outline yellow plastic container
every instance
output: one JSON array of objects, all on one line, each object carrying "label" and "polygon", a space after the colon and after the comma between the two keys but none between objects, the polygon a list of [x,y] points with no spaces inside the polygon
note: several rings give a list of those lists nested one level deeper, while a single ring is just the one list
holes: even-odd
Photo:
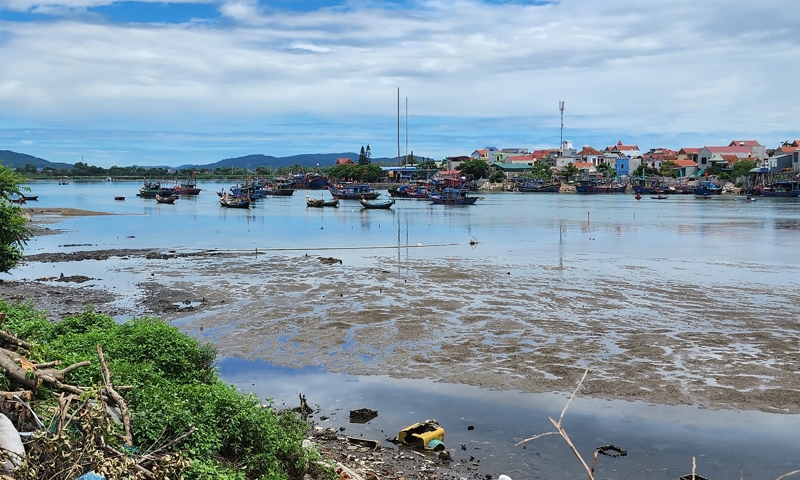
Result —
[{"label": "yellow plastic container", "polygon": [[436,423],[432,422],[426,422],[424,423],[416,423],[401,430],[398,435],[399,442],[427,449],[432,440],[439,440],[429,449],[434,449],[436,446],[444,443],[445,430]]}]

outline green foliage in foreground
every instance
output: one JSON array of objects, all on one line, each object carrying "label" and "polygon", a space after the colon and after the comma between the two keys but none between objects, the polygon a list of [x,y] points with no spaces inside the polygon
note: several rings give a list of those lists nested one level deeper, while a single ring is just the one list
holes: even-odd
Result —
[{"label": "green foliage in foreground", "polygon": [[[291,411],[276,412],[272,407],[263,408],[255,395],[245,395],[220,380],[214,367],[216,353],[211,346],[199,344],[170,325],[154,318],[141,318],[119,324],[107,316],[88,311],[54,324],[49,323],[43,313],[24,305],[11,305],[0,299],[0,310],[8,313],[3,327],[35,345],[30,359],[37,362],[61,360],[67,364],[84,360],[92,361],[92,365],[73,371],[68,378],[70,383],[83,386],[101,385],[102,379],[97,359],[97,343],[102,346],[115,385],[133,385],[134,389],[124,394],[131,410],[133,437],[137,448],[145,449],[154,444],[162,444],[195,428],[195,432],[177,445],[193,463],[185,478],[258,479],[302,479],[307,473],[316,478],[332,478],[330,470],[320,466],[318,452],[301,446],[308,424]],[[44,401],[53,397],[40,388],[38,397]],[[37,410],[45,411],[40,401]]]},{"label": "green foliage in foreground", "polygon": [[23,257],[23,247],[30,236],[30,231],[19,207],[8,203],[12,196],[19,195],[28,188],[18,186],[24,179],[19,175],[0,164],[0,273],[5,273],[16,267]]}]

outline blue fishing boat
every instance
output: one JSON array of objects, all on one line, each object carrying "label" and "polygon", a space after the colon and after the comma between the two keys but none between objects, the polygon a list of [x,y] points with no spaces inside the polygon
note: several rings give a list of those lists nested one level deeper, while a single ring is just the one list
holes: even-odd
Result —
[{"label": "blue fishing boat", "polygon": [[591,177],[578,180],[575,188],[577,193],[624,193],[627,189],[627,184],[598,177]]},{"label": "blue fishing boat", "polygon": [[330,186],[330,192],[334,197],[345,200],[373,200],[378,198],[381,195],[365,183],[366,184],[342,184]]},{"label": "blue fishing boat", "polygon": [[696,186],[693,193],[697,196],[712,195],[717,195],[722,193],[722,188],[720,184],[709,181],[700,181]]},{"label": "blue fishing boat", "polygon": [[561,185],[560,181],[546,181],[538,179],[531,179],[523,181],[518,187],[519,192],[532,193],[559,193]]},{"label": "blue fishing boat", "polygon": [[800,182],[796,181],[778,181],[764,187],[759,188],[759,194],[766,197],[796,197],[800,196]]},{"label": "blue fishing boat", "polygon": [[455,205],[473,205],[478,199],[479,197],[469,196],[466,189],[446,188],[438,193],[430,193],[430,199],[434,204]]}]

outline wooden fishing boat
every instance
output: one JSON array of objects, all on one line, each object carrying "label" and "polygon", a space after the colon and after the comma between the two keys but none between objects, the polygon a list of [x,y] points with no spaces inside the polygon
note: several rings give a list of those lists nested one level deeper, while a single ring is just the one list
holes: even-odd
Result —
[{"label": "wooden fishing boat", "polygon": [[25,204],[26,202],[24,197],[20,196],[20,197],[10,199],[10,202],[13,203],[21,205]]},{"label": "wooden fishing boat", "polygon": [[125,197],[123,196],[116,196],[115,195],[114,200],[119,201],[124,201],[125,199]]},{"label": "wooden fishing boat", "polygon": [[363,199],[368,200],[375,200],[381,195],[369,186],[369,184],[340,184],[330,186],[330,192],[335,197],[346,200],[359,200]]},{"label": "wooden fishing boat", "polygon": [[220,202],[221,206],[229,208],[249,208],[251,204],[250,198],[246,197],[238,197],[224,193],[220,195]]},{"label": "wooden fishing boat", "polygon": [[696,196],[701,195],[718,195],[722,193],[722,187],[717,183],[712,182],[708,181],[701,181],[695,186],[694,193]]},{"label": "wooden fishing boat", "polygon": [[430,193],[430,199],[434,204],[455,205],[472,205],[479,199],[476,197],[468,196],[466,189],[446,188],[439,193]]},{"label": "wooden fishing boat", "polygon": [[395,203],[394,198],[384,202],[371,202],[364,200],[366,199],[361,199],[360,201],[362,208],[367,209],[390,209]]},{"label": "wooden fishing boat", "polygon": [[338,203],[339,203],[337,198],[333,198],[332,200],[326,200],[321,198],[319,199],[312,198],[308,195],[306,195],[306,202],[308,207],[320,207],[318,208],[327,207],[338,207]]},{"label": "wooden fishing boat", "polygon": [[524,180],[518,187],[519,192],[532,193],[559,193],[561,184],[560,181],[546,181],[534,179],[532,180]]},{"label": "wooden fishing boat", "polygon": [[184,181],[175,185],[174,189],[178,195],[199,195],[201,189],[197,185],[197,181],[195,177],[190,177]]},{"label": "wooden fishing boat", "polygon": [[627,184],[621,183],[600,178],[586,178],[584,179],[578,180],[575,188],[577,193],[624,193],[627,189]]},{"label": "wooden fishing boat", "polygon": [[157,182],[144,181],[142,187],[141,186],[137,195],[142,198],[154,198],[158,195],[162,195],[162,191],[161,184]]},{"label": "wooden fishing boat", "polygon": [[759,194],[766,197],[796,197],[800,196],[800,182],[796,181],[779,181],[758,189]]},{"label": "wooden fishing boat", "polygon": [[174,203],[177,198],[177,196],[171,195],[166,196],[162,196],[158,193],[155,197],[157,203],[164,204],[174,204]]},{"label": "wooden fishing boat", "polygon": [[659,195],[657,196],[652,196],[649,198],[653,199],[658,200],[663,200],[668,198],[668,197],[663,195]]}]

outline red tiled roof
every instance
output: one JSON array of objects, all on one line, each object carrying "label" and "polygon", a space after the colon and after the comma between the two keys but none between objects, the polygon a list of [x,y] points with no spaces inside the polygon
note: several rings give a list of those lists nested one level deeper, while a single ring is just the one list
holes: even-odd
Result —
[{"label": "red tiled roof", "polygon": [[336,161],[335,165],[344,165],[352,163],[355,163],[352,159],[348,158],[338,158]]},{"label": "red tiled roof", "polygon": [[754,146],[761,146],[759,142],[755,140],[734,140],[728,145],[731,146],[745,146],[749,147]]},{"label": "red tiled roof", "polygon": [[535,158],[539,159],[544,158],[548,158],[550,154],[550,150],[534,150],[532,154],[531,155]]},{"label": "red tiled roof", "polygon": [[701,148],[695,148],[685,147],[680,149],[679,153],[683,152],[685,154],[698,154],[701,150]]},{"label": "red tiled roof", "polygon": [[595,166],[590,162],[576,162],[573,164],[576,168],[581,169],[587,169]]},{"label": "red tiled roof", "polygon": [[672,164],[673,163],[680,167],[694,167],[698,164],[694,161],[690,160],[686,159],[688,160],[672,160]]},{"label": "red tiled roof", "polygon": [[785,154],[794,152],[798,147],[786,146],[782,146],[777,149],[776,148],[776,152],[780,152]]},{"label": "red tiled roof", "polygon": [[531,162],[535,161],[535,158],[533,154],[530,154],[526,155],[520,155],[514,156],[510,155],[506,158],[512,163],[517,162]]},{"label": "red tiled roof", "polygon": [[749,155],[751,152],[749,148],[744,146],[706,146],[705,148],[709,150],[709,152],[713,153],[717,153],[721,155],[726,154],[734,154],[741,153]]},{"label": "red tiled roof", "polygon": [[724,154],[720,156],[730,164],[728,165],[732,165],[740,160],[736,155],[730,155]]},{"label": "red tiled roof", "polygon": [[579,152],[577,152],[577,155],[583,156],[592,155],[599,155],[603,152],[601,152],[588,145],[583,147],[583,149]]}]

